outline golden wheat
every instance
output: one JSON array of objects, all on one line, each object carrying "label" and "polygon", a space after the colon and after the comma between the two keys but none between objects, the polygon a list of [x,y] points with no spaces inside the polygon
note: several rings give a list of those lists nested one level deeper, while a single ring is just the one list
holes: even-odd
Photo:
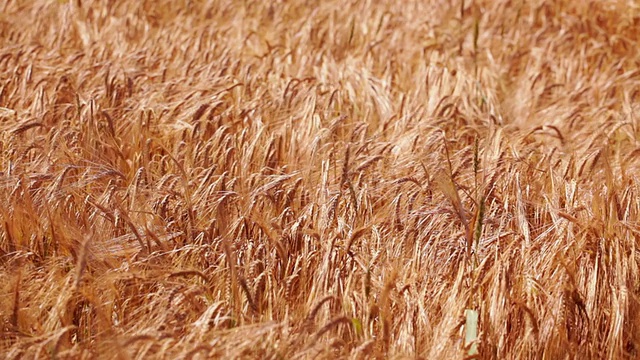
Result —
[{"label": "golden wheat", "polygon": [[[640,354],[639,188],[640,32],[640,6],[634,1],[419,1],[329,0],[323,1],[141,0],[4,0],[0,5],[0,354],[7,359],[33,358],[176,359],[243,358],[277,359],[460,358],[637,358]],[[465,314],[477,315],[477,329],[465,321]]]}]

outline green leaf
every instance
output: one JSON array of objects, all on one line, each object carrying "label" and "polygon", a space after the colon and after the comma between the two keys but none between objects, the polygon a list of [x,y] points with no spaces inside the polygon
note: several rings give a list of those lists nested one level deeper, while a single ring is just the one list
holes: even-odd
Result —
[{"label": "green leaf", "polygon": [[466,309],[465,312],[466,319],[465,326],[465,348],[468,348],[468,352],[467,355],[472,356],[479,354],[478,349],[477,341],[478,331],[478,311],[470,309]]},{"label": "green leaf", "polygon": [[358,336],[362,336],[364,334],[363,331],[362,322],[357,318],[352,318],[351,321],[354,328]]}]

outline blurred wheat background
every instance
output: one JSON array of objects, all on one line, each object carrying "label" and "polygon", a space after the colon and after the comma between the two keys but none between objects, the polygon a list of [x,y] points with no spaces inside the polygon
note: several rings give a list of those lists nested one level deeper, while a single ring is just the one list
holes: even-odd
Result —
[{"label": "blurred wheat background", "polygon": [[[404,0],[243,1],[131,0],[5,0],[0,5],[0,352],[6,359],[232,359],[448,359],[479,358],[494,359],[635,358],[640,356],[639,186],[640,6],[636,1]],[[479,313],[476,340],[465,345],[466,309]]]}]

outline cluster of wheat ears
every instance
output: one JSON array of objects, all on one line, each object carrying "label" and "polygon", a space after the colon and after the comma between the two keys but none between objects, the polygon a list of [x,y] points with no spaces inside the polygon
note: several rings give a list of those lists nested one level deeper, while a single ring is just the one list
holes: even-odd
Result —
[{"label": "cluster of wheat ears", "polygon": [[640,356],[639,184],[640,164],[640,7],[636,1],[448,0],[325,0],[321,1],[203,0],[2,0],[0,4],[0,354],[7,359],[56,358],[165,359],[256,358],[270,359],[469,358],[632,358]]}]

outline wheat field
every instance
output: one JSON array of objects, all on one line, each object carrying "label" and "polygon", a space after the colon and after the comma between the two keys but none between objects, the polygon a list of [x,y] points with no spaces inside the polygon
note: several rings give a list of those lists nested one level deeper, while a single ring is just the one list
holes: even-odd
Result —
[{"label": "wheat field", "polygon": [[[7,359],[616,359],[640,357],[639,183],[640,167],[640,6],[636,1],[444,0],[273,0],[3,0],[0,5],[0,352]],[[466,315],[478,314],[476,325]]]}]

